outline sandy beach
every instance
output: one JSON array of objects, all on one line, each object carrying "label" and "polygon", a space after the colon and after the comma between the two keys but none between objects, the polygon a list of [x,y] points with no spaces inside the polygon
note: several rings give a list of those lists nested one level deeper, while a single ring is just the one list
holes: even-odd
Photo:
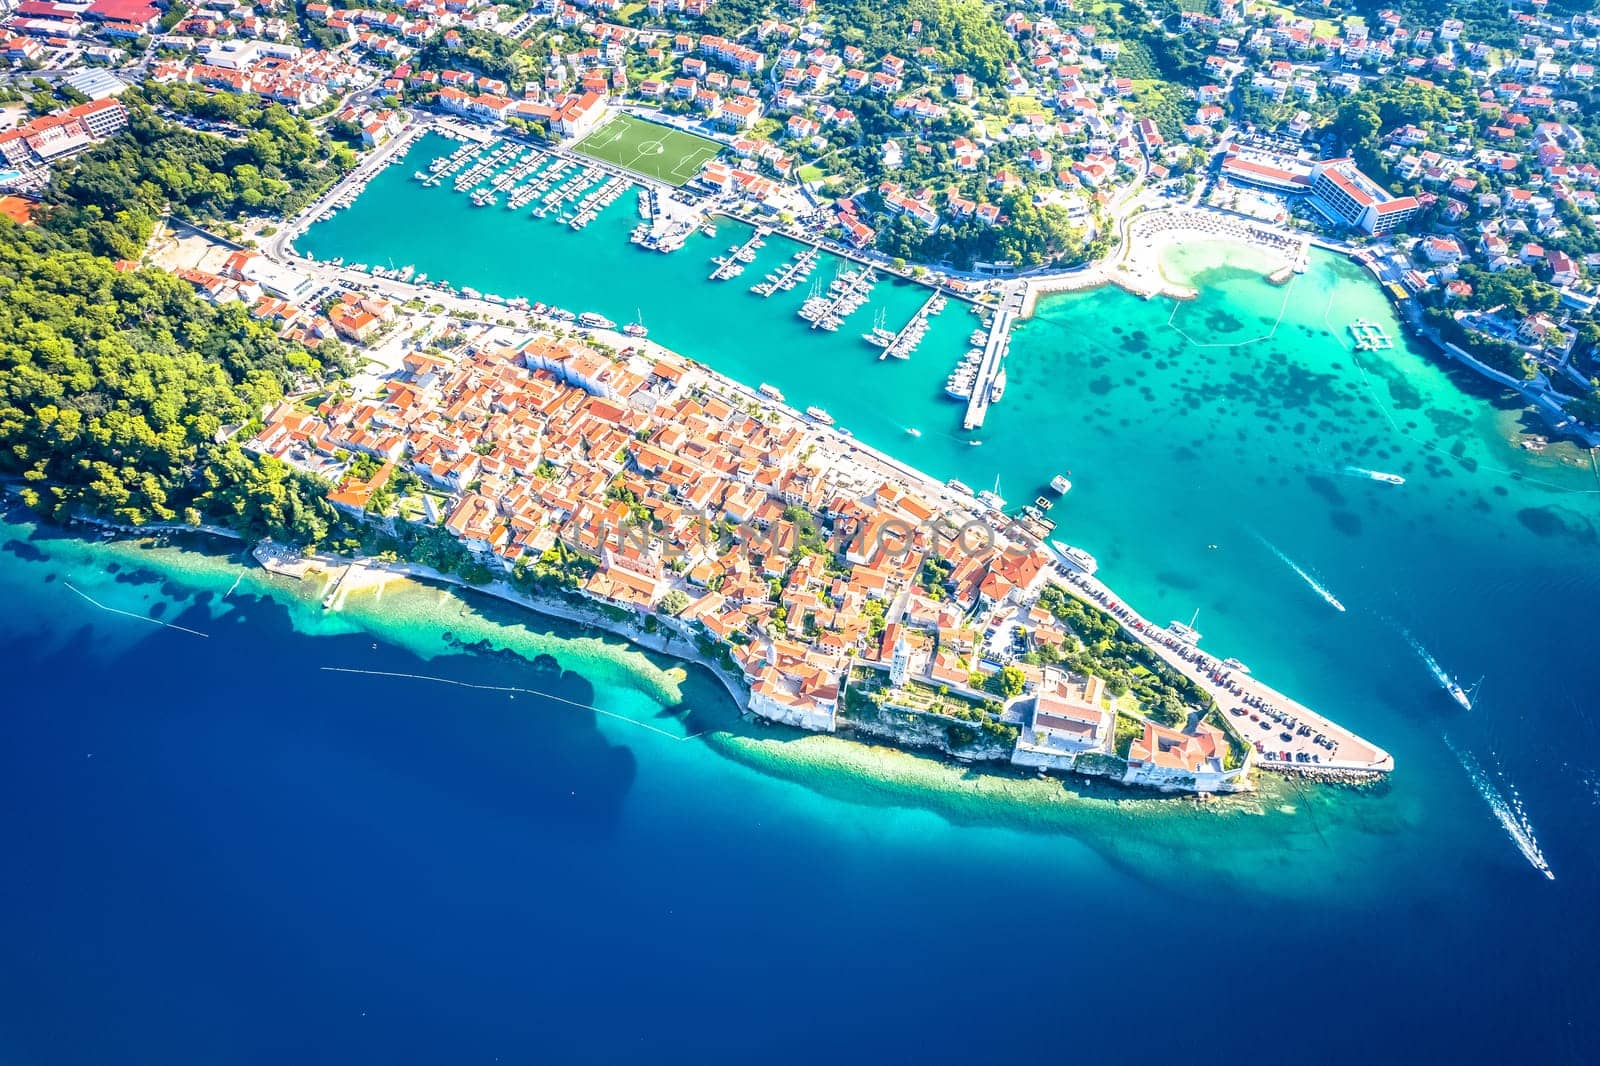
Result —
[{"label": "sandy beach", "polygon": [[1182,300],[1195,299],[1197,290],[1168,276],[1161,263],[1167,250],[1190,243],[1234,242],[1247,245],[1267,256],[1269,280],[1283,281],[1303,264],[1309,247],[1305,238],[1264,224],[1216,212],[1190,208],[1173,208],[1144,212],[1130,221],[1119,256],[1105,268],[1105,278],[1132,293],[1148,298],[1159,295]]}]

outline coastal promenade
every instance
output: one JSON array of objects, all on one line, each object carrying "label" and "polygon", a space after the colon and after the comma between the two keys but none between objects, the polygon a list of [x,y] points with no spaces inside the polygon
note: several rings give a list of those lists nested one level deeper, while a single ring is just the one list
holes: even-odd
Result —
[{"label": "coastal promenade", "polygon": [[1394,759],[1388,752],[1257,680],[1238,665],[1232,666],[1175,637],[1169,630],[1147,621],[1096,578],[1074,570],[1056,584],[1079,599],[1110,612],[1123,626],[1126,632],[1209,693],[1226,715],[1231,726],[1256,748],[1255,763],[1265,769],[1337,776],[1365,776],[1393,771]]}]

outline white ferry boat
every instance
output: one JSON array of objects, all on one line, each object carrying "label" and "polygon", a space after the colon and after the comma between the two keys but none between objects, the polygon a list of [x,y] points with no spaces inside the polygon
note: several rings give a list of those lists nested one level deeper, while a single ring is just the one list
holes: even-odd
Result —
[{"label": "white ferry boat", "polygon": [[1073,485],[1065,475],[1058,474],[1052,478],[1049,484],[1051,489],[1057,493],[1063,495],[1069,492]]},{"label": "white ferry boat", "polygon": [[1084,550],[1071,546],[1059,541],[1050,541],[1050,547],[1064,563],[1092,576],[1098,570],[1098,564],[1094,557]]},{"label": "white ferry boat", "polygon": [[615,322],[595,312],[584,312],[578,316],[579,323],[592,328],[611,329],[615,328]]},{"label": "white ferry boat", "polygon": [[826,426],[831,426],[835,423],[833,417],[820,407],[810,406],[805,409],[806,415],[819,424]]},{"label": "white ferry boat", "polygon": [[758,387],[758,392],[772,400],[781,403],[785,402],[785,396],[779,389],[766,383],[761,383]]}]

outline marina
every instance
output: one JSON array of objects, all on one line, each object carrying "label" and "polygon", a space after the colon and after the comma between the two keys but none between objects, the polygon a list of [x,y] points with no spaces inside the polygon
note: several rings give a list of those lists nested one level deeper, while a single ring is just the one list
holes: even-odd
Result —
[{"label": "marina", "polygon": [[708,277],[713,281],[728,280],[743,273],[747,265],[754,262],[758,251],[765,246],[765,238],[768,234],[767,230],[758,229],[743,243],[730,248],[726,254],[713,257],[715,268]]},{"label": "marina", "polygon": [[768,273],[763,281],[751,286],[751,292],[764,298],[770,297],[776,293],[790,291],[808,278],[816,266],[820,253],[814,248],[807,247],[796,253],[793,258],[778,269]]},{"label": "marina", "polygon": [[820,288],[820,279],[815,283],[813,292],[797,312],[798,316],[809,323],[812,329],[835,331],[843,324],[844,319],[866,304],[878,276],[874,269],[849,266],[839,269],[825,291]]},{"label": "marina", "polygon": [[897,333],[884,328],[880,319],[872,333],[864,335],[864,339],[869,343],[882,348],[879,360],[891,358],[908,359],[926,334],[930,319],[944,309],[948,299],[936,289],[927,299],[904,327]]}]

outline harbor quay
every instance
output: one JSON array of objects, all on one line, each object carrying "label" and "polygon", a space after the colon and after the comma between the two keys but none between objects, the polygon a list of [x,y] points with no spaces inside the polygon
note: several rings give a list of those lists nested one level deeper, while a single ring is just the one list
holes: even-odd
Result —
[{"label": "harbor quay", "polygon": [[1110,612],[1128,633],[1208,692],[1227,715],[1230,725],[1256,749],[1255,762],[1263,769],[1361,777],[1393,771],[1395,759],[1390,754],[1346,728],[1286,696],[1252,676],[1244,665],[1233,659],[1219,659],[1197,648],[1199,636],[1186,627],[1163,627],[1147,621],[1095,577],[1076,569],[1063,568],[1061,586],[1072,594]]}]

